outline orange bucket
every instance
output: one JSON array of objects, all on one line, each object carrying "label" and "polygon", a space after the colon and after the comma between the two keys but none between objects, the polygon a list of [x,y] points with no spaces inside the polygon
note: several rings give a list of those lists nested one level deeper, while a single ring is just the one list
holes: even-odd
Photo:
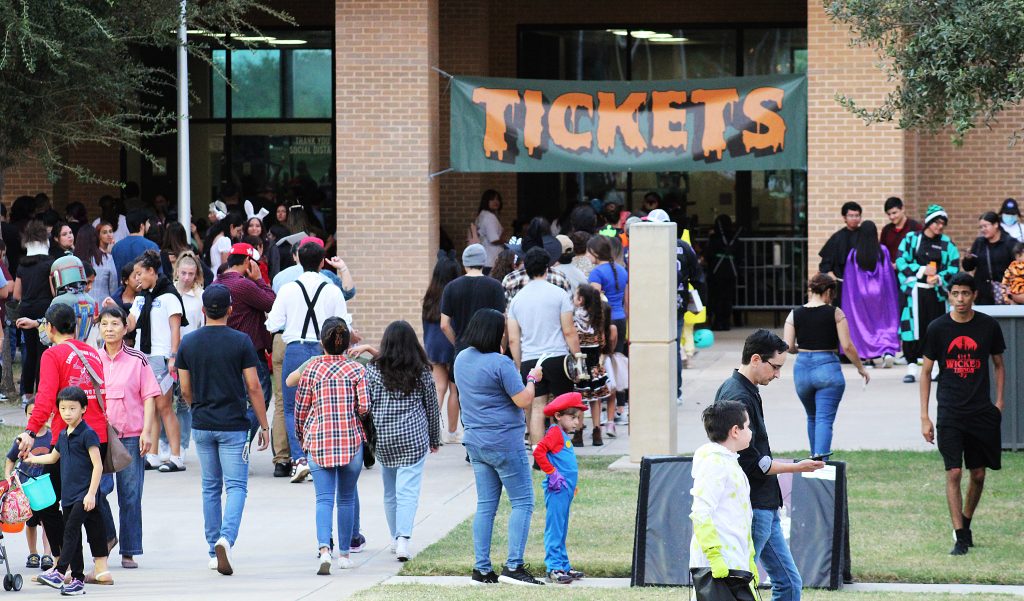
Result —
[{"label": "orange bucket", "polygon": [[5,533],[17,533],[21,532],[24,528],[25,524],[23,521],[18,523],[0,523],[0,530]]}]

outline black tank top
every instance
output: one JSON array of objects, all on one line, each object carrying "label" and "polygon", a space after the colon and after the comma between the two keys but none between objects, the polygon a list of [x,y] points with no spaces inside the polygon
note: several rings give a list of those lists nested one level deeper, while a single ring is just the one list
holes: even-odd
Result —
[{"label": "black tank top", "polygon": [[793,316],[797,342],[800,349],[810,351],[837,351],[839,346],[838,334],[835,319],[835,307],[831,305],[822,305],[814,307],[797,307],[793,312]]}]

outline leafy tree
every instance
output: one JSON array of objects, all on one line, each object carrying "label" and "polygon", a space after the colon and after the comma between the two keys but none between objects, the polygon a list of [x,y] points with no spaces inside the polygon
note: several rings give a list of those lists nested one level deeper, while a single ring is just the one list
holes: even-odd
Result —
[{"label": "leafy tree", "polygon": [[953,142],[959,144],[970,129],[990,124],[1000,111],[1018,104],[1024,95],[1024,0],[824,0],[825,11],[832,20],[849,25],[856,44],[874,49],[881,59],[881,68],[896,86],[878,107],[866,108],[849,96],[837,95],[839,103],[868,123],[895,121],[901,129],[914,129],[932,133],[951,129]]}]

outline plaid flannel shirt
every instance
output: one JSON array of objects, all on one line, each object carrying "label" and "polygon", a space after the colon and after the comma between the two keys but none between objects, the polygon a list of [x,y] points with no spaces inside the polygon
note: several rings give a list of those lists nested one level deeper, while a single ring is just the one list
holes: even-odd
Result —
[{"label": "plaid flannel shirt", "polygon": [[316,464],[322,467],[340,467],[349,463],[366,438],[358,417],[368,411],[369,407],[364,366],[341,355],[322,355],[312,359],[300,378],[295,397],[295,418],[296,436],[300,440],[303,450],[308,452]]},{"label": "plaid flannel shirt", "polygon": [[410,393],[404,393],[385,387],[379,368],[371,362],[366,368],[366,380],[374,426],[377,432],[376,457],[384,467],[404,467],[416,464],[429,450],[440,446],[440,417],[436,390],[430,369],[423,369],[415,390]]},{"label": "plaid flannel shirt", "polygon": [[[531,279],[523,268],[511,272],[504,277],[501,283],[504,289],[507,304],[513,299]],[[560,287],[568,292],[573,293],[572,283],[561,273],[554,270],[549,267],[546,274],[545,279],[550,283]]]}]

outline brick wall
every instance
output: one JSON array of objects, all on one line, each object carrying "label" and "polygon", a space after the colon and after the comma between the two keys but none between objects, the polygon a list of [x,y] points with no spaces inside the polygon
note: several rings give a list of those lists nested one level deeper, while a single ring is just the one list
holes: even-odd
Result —
[{"label": "brick wall", "polygon": [[7,169],[3,175],[3,182],[2,201],[5,206],[9,210],[13,202],[18,196],[27,195],[33,196],[42,191],[52,196],[54,189],[53,184],[48,180],[46,172],[39,165],[32,163],[25,163]]},{"label": "brick wall", "polygon": [[374,343],[391,320],[405,319],[420,329],[420,299],[429,279],[438,242],[439,218],[439,188],[437,180],[430,180],[427,174],[438,170],[437,150],[438,76],[429,68],[438,62],[438,9],[437,0],[350,0],[336,3],[335,30],[339,46],[346,49],[336,55],[336,97],[339,252],[345,257],[357,281],[358,294],[350,306],[357,328]]}]

